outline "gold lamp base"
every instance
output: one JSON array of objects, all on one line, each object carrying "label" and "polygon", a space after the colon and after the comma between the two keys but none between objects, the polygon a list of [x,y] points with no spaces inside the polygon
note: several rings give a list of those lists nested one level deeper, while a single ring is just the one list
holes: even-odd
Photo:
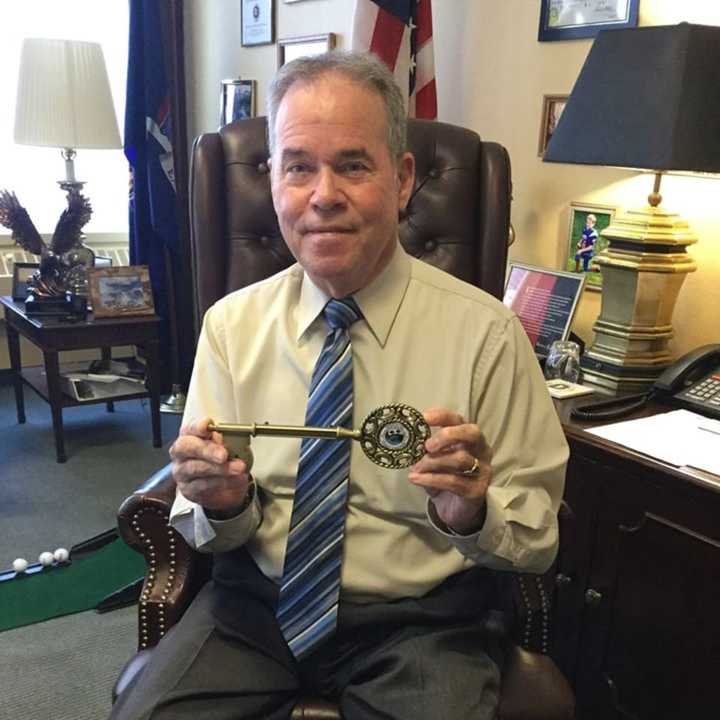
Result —
[{"label": "gold lamp base", "polygon": [[657,207],[649,206],[641,210],[630,211],[617,217],[601,234],[608,240],[608,248],[595,258],[603,277],[601,312],[593,327],[595,339],[582,359],[583,381],[606,393],[639,392],[647,389],[672,360],[667,344],[673,335],[671,320],[675,304],[686,275],[696,269],[696,265],[686,251],[687,246],[698,241],[687,223],[676,214],[667,212]]}]

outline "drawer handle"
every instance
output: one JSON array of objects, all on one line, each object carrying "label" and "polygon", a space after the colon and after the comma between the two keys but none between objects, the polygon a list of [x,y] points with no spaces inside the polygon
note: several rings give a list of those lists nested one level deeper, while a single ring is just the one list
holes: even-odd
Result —
[{"label": "drawer handle", "polygon": [[593,588],[589,588],[585,593],[585,602],[587,606],[592,607],[598,607],[600,604],[603,598],[602,594]]},{"label": "drawer handle", "polygon": [[555,581],[556,587],[560,588],[564,588],[568,586],[572,583],[572,578],[564,573],[558,573],[555,577]]}]

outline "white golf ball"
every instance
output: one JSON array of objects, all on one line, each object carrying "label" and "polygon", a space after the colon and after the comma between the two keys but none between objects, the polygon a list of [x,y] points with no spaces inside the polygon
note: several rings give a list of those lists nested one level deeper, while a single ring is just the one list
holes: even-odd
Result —
[{"label": "white golf ball", "polygon": [[54,559],[59,563],[66,563],[69,559],[69,551],[65,548],[57,548],[53,554]]},{"label": "white golf ball", "polygon": [[13,570],[17,573],[21,573],[25,572],[28,566],[28,561],[23,558],[18,558],[13,561]]},{"label": "white golf ball", "polygon": [[53,553],[49,552],[50,551],[45,551],[40,554],[38,558],[38,562],[45,567],[51,566],[54,561]]}]

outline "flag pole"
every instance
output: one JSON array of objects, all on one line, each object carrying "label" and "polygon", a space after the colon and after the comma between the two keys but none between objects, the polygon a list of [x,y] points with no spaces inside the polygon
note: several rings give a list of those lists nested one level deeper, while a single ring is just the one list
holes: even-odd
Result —
[{"label": "flag pole", "polygon": [[170,356],[171,362],[171,394],[161,399],[160,412],[171,414],[183,414],[187,397],[182,388],[180,374],[178,331],[176,308],[176,287],[172,264],[172,257],[170,249],[165,244],[164,249],[164,258],[168,307],[168,320],[171,350]]}]

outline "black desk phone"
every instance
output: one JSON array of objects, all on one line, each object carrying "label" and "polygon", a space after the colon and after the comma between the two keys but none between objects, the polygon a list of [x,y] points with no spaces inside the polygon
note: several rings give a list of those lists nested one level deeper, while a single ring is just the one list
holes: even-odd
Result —
[{"label": "black desk phone", "polygon": [[698,348],[681,357],[660,375],[649,392],[576,408],[571,413],[573,417],[585,420],[606,420],[620,418],[640,408],[651,400],[674,406],[683,407],[713,418],[720,419],[720,344],[710,344]]},{"label": "black desk phone", "polygon": [[715,418],[720,418],[720,344],[703,346],[685,355],[664,371],[653,385],[653,391],[657,399],[668,404],[681,406]]}]

